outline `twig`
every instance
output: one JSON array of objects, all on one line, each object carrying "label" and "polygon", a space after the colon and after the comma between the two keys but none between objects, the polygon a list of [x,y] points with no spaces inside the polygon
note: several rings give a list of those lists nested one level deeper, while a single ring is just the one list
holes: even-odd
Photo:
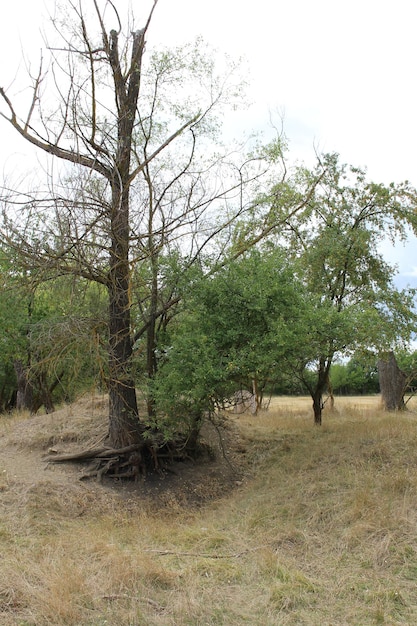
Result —
[{"label": "twig", "polygon": [[205,553],[183,552],[179,552],[171,550],[167,550],[149,549],[143,550],[143,552],[155,554],[161,556],[165,556],[169,555],[181,557],[195,557],[211,559],[226,559],[239,558],[249,553],[254,552],[270,546],[273,542],[268,543],[254,548],[248,548],[243,550],[239,552],[227,554],[209,554]]},{"label": "twig", "polygon": [[112,601],[120,599],[139,600],[143,600],[147,602],[151,606],[158,610],[163,611],[164,607],[155,601],[150,598],[142,598],[138,596],[135,596],[124,593],[120,594],[107,594],[99,597],[104,600]]},{"label": "twig", "polygon": [[240,474],[237,470],[233,465],[227,456],[221,432],[218,424],[215,423],[213,419],[210,419],[211,424],[212,424],[216,431],[218,436],[219,442],[220,447],[222,452],[222,455],[224,459],[231,469],[233,473],[235,473],[237,477]]}]

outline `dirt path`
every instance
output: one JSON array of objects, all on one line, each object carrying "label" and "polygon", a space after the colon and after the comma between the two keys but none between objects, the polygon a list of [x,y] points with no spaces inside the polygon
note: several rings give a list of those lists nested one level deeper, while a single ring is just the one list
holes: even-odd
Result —
[{"label": "dirt path", "polygon": [[8,476],[2,478],[17,484],[33,484],[46,481],[62,485],[72,483],[76,480],[80,470],[77,467],[68,465],[48,464],[42,459],[42,452],[39,450],[33,451],[26,448],[20,448],[17,444],[11,443],[8,437],[2,436],[0,439],[0,466],[3,473]]},{"label": "dirt path", "polygon": [[85,444],[88,439],[96,436],[103,423],[102,405],[91,400],[81,401],[76,409],[69,406],[48,415],[38,415],[26,418],[22,417],[11,417],[3,416],[0,420],[0,471],[8,476],[3,478],[18,484],[30,484],[47,481],[58,484],[74,483],[80,470],[78,466],[69,464],[63,465],[46,463],[43,459],[50,449],[65,452]]}]

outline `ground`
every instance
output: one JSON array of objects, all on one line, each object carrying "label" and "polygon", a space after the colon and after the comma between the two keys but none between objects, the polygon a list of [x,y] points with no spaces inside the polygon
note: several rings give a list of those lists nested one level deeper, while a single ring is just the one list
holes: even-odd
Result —
[{"label": "ground", "polygon": [[410,626],[417,623],[417,406],[404,413],[384,414],[377,397],[337,399],[335,411],[325,410],[322,428],[314,427],[310,398],[275,398],[269,410],[256,415],[229,415],[227,425],[209,429],[203,433],[209,453],[196,463],[189,460],[139,482],[79,480],[85,468],[74,463],[46,464],[45,455],[86,449],[106,437],[107,398],[91,395],[50,415],[0,417],[0,626],[378,626]]},{"label": "ground", "polygon": [[190,459],[170,465],[163,471],[153,473],[138,481],[106,479],[99,486],[94,479],[80,480],[88,466],[87,462],[48,463],[44,460],[46,456],[76,452],[102,443],[106,433],[107,397],[89,396],[70,406],[66,406],[50,415],[36,415],[17,422],[11,417],[9,426],[0,432],[0,447],[1,469],[3,473],[3,492],[0,497],[10,497],[10,491],[4,488],[6,482],[13,485],[13,494],[23,493],[28,490],[37,490],[41,484],[56,493],[68,490],[97,495],[97,491],[106,492],[112,496],[122,498],[134,495],[148,498],[161,503],[174,499],[185,505],[203,503],[225,493],[241,483],[245,470],[244,457],[241,453],[245,448],[241,437],[230,422],[227,427],[207,425],[204,430],[202,440],[205,446],[203,455],[196,462]]}]

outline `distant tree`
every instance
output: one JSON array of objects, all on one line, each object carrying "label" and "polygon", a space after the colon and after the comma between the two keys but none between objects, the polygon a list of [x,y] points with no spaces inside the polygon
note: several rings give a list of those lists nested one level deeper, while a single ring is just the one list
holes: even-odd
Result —
[{"label": "distant tree", "polygon": [[407,375],[399,368],[393,351],[390,351],[389,353],[382,355],[378,362],[378,370],[380,387],[382,400],[385,410],[390,411],[401,410],[405,409],[404,395],[407,384]]},{"label": "distant tree", "polygon": [[[304,209],[287,220],[286,235],[289,253],[298,267],[297,271],[310,295],[310,301],[315,311],[311,320],[310,357],[305,357],[304,366],[294,366],[294,373],[299,376],[312,396],[315,424],[321,424],[324,393],[328,387],[331,364],[337,354],[348,354],[360,349],[385,350],[399,342],[407,343],[415,326],[416,316],[413,310],[415,292],[411,290],[398,291],[392,281],[395,269],[384,260],[379,246],[385,238],[405,239],[409,227],[416,228],[416,191],[408,183],[386,186],[368,181],[363,170],[339,164],[338,155],[326,155],[321,159],[324,173]],[[300,177],[317,178],[318,171],[300,171]],[[315,369],[315,381],[311,380],[311,369]]]},{"label": "distant tree", "polygon": [[376,366],[365,363],[353,356],[345,363],[337,363],[333,362],[331,367],[330,374],[331,383],[334,394],[343,395],[372,394],[379,393],[378,375]]}]

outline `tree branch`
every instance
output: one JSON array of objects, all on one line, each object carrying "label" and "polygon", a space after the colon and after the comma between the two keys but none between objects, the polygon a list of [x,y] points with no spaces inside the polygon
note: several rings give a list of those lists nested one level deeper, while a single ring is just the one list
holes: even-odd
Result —
[{"label": "tree branch", "polygon": [[58,145],[38,138],[28,130],[34,131],[31,127],[26,125],[22,126],[19,122],[13,106],[4,89],[0,86],[0,95],[6,103],[10,112],[10,117],[0,111],[0,116],[7,120],[23,138],[33,145],[54,156],[72,163],[80,164],[103,175],[108,179],[112,178],[110,170],[97,159],[79,153],[74,151],[59,147]]}]

